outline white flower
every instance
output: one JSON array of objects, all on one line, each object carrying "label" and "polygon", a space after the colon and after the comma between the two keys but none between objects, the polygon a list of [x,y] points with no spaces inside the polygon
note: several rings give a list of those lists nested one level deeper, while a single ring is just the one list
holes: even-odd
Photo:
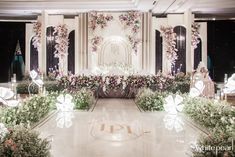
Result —
[{"label": "white flower", "polygon": [[62,128],[68,128],[72,126],[72,118],[74,118],[74,116],[73,112],[59,112],[57,115],[56,119],[57,123],[57,127]]},{"label": "white flower", "polygon": [[0,87],[0,97],[4,99],[9,99],[13,97],[14,96],[14,92],[12,91],[8,88]]},{"label": "white flower", "polygon": [[8,130],[3,123],[0,123],[0,141],[3,139],[8,132]]},{"label": "white flower", "polygon": [[183,125],[184,127],[184,122],[182,120],[179,116],[176,115],[178,114],[167,114],[164,118],[163,120],[165,125],[165,128],[171,131],[172,130],[174,129],[176,132],[180,132],[184,130]]},{"label": "white flower", "polygon": [[43,83],[44,84],[42,80],[39,78],[38,79],[38,74],[35,70],[31,70],[33,71],[30,71],[30,76],[32,79],[32,80],[37,86],[42,87]]},{"label": "white flower", "polygon": [[190,91],[189,96],[192,97],[197,97],[201,95],[205,87],[204,83],[202,82],[204,81],[198,81],[195,83],[195,87],[191,88]]},{"label": "white flower", "polygon": [[164,104],[164,107],[165,111],[169,113],[170,114],[177,114],[177,112],[181,112],[183,109],[183,105],[181,104],[183,100],[183,97],[182,97],[178,95],[176,95],[175,100],[172,95],[169,95],[169,96],[165,98],[166,104]]},{"label": "white flower", "polygon": [[56,104],[57,110],[62,111],[73,111],[74,106],[74,102],[73,104],[72,101],[73,97],[71,95],[67,94],[65,96],[62,94],[58,96],[57,99],[58,102]]},{"label": "white flower", "polygon": [[5,105],[12,107],[18,106],[19,105],[19,101],[17,100],[7,100],[10,99],[14,96],[14,92],[12,91],[10,90],[12,89],[1,87],[0,88],[0,102],[1,102]]}]

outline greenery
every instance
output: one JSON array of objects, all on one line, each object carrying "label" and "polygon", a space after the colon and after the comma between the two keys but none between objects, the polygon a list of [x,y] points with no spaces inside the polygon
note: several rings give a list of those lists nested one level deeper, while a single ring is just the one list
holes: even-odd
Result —
[{"label": "greenery", "polygon": [[30,98],[27,98],[20,106],[12,108],[0,108],[0,121],[5,124],[9,126],[12,126],[20,124],[27,126],[30,126],[38,122],[49,113],[50,110],[52,105],[54,104],[54,98],[49,96],[36,95]]},{"label": "greenery", "polygon": [[151,91],[153,90],[147,89],[143,89],[139,91],[137,95],[135,100],[137,105],[143,110],[146,111],[162,111],[164,109],[163,106],[164,102],[164,98],[166,94],[167,93],[155,92]]},{"label": "greenery", "polygon": [[173,84],[169,90],[170,92],[175,93],[179,92],[182,93],[189,93],[190,87],[190,75],[188,74],[185,75],[185,74],[181,72],[181,73],[176,74],[176,76],[175,76]]},{"label": "greenery", "polygon": [[[47,81],[49,82],[45,82],[44,86],[46,90],[50,92],[55,91],[61,91],[62,89],[56,81]],[[17,88],[17,93],[20,94],[29,94],[28,89],[28,87],[31,82],[27,81],[23,81],[23,82],[18,83]],[[30,88],[31,95],[32,94],[36,94],[38,93],[38,89],[37,85],[33,84]]]},{"label": "greenery", "polygon": [[[218,152],[218,156],[222,156],[226,155],[230,157],[235,156],[235,148],[231,149],[228,149],[228,148],[232,146],[232,138],[234,141],[235,137],[235,108],[226,103],[221,101],[217,102],[213,100],[202,98],[187,98],[184,102],[185,106],[184,108],[184,112],[192,119],[196,122],[203,126],[209,131],[210,135],[206,137],[204,136],[200,138],[197,144],[200,148],[206,147],[204,146],[209,146],[220,149],[220,148],[224,148],[223,150],[219,150]],[[199,151],[194,149],[193,152],[195,157],[200,157],[205,156],[212,157],[216,157],[216,149],[210,150],[203,150]],[[227,149],[225,149],[226,146]]]},{"label": "greenery", "polygon": [[94,99],[93,92],[89,90],[82,89],[82,90],[75,92],[72,94],[73,96],[75,107],[75,109],[81,109],[85,110],[84,109],[88,110],[91,106],[94,101]]},{"label": "greenery", "polygon": [[0,153],[1,157],[49,157],[50,155],[50,145],[48,140],[39,138],[39,134],[37,132],[33,131],[30,130],[20,126],[16,126],[6,134],[0,144]]}]

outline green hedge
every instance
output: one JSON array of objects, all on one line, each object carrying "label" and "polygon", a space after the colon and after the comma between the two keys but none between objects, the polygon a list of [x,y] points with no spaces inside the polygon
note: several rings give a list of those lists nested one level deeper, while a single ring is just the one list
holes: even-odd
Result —
[{"label": "green hedge", "polygon": [[[62,89],[56,81],[47,81],[49,82],[45,82],[44,86],[46,89],[46,90],[50,92],[61,91]],[[29,94],[28,89],[28,87],[31,82],[27,81],[23,81],[23,82],[18,83],[17,88],[17,93],[20,94]],[[30,88],[31,95],[32,94],[37,94],[38,92],[38,88],[34,83]]]},{"label": "green hedge", "polygon": [[54,98],[49,96],[44,96],[36,95],[24,101],[20,106],[12,108],[1,108],[0,111],[0,117],[1,117],[0,121],[3,123],[9,125],[7,126],[12,126],[22,124],[25,126],[30,126],[38,122],[49,113],[50,110],[54,104],[55,99]]},{"label": "green hedge", "polygon": [[[185,106],[184,109],[184,113],[187,115],[197,123],[205,127],[209,131],[210,135],[205,137],[205,136],[201,137],[198,141],[197,143],[200,148],[205,148],[206,146],[210,146],[214,148],[213,150],[206,150],[198,151],[197,149],[193,149],[193,156],[195,157],[210,156],[208,157],[225,156],[231,157],[235,156],[235,147],[229,151],[229,147],[232,147],[232,142],[235,138],[235,108],[231,106],[227,103],[222,101],[217,102],[213,100],[202,98],[187,98],[184,102]],[[224,150],[219,150],[217,153],[215,148],[219,149],[224,148]]]},{"label": "green hedge", "polygon": [[138,106],[143,110],[146,111],[161,111],[165,108],[163,108],[165,93],[157,92],[153,92],[152,90],[148,89],[143,89],[139,91],[136,97],[135,101]]}]

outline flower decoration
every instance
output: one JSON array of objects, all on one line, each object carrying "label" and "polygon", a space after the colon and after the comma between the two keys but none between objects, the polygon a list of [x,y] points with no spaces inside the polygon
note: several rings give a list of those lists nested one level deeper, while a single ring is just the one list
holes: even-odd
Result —
[{"label": "flower decoration", "polygon": [[234,93],[235,91],[235,74],[233,74],[228,80],[226,84],[225,83],[225,87],[224,92],[227,93]]},{"label": "flower decoration", "polygon": [[72,126],[72,120],[74,117],[74,116],[73,112],[59,112],[57,115],[56,119],[57,123],[57,127],[62,128],[68,128]]},{"label": "flower decoration", "polygon": [[176,132],[180,132],[184,130],[183,125],[184,127],[184,122],[182,120],[178,115],[174,114],[167,114],[164,118],[163,120],[165,125],[165,128],[171,131],[172,130],[174,129]]},{"label": "flower decoration", "polygon": [[100,27],[102,29],[106,27],[108,22],[113,20],[113,16],[108,14],[108,15],[102,13],[98,13],[94,11],[93,13],[92,11],[89,15],[89,24],[90,28],[94,31],[97,27]]},{"label": "flower decoration", "polygon": [[64,112],[73,111],[74,105],[74,103],[72,101],[73,97],[69,94],[64,95],[62,94],[58,96],[57,99],[58,102],[56,104],[57,110],[60,111]]},{"label": "flower decoration", "polygon": [[140,19],[141,15],[141,13],[136,11],[130,11],[124,14],[121,14],[119,17],[119,19],[124,26],[131,27],[132,33],[136,33],[135,34],[139,32],[140,31],[141,23]]},{"label": "flower decoration", "polygon": [[138,50],[138,45],[141,41],[141,39],[137,38],[134,36],[128,35],[128,39],[132,47],[132,51],[133,49],[136,55]]},{"label": "flower decoration", "polygon": [[131,29],[131,35],[127,35],[128,41],[130,42],[132,49],[133,50],[135,54],[137,54],[138,48],[139,43],[140,45],[141,39],[137,37],[139,36],[137,35],[140,30],[141,26],[141,21],[140,16],[141,18],[141,13],[136,11],[131,11],[124,14],[121,14],[119,17],[119,19],[124,26],[125,27],[127,27]]},{"label": "flower decoration", "polygon": [[36,84],[38,87],[42,87],[44,83],[43,82],[36,71],[35,70],[31,70],[33,71],[30,71],[30,76],[32,80],[32,82]]},{"label": "flower decoration", "polygon": [[0,141],[2,141],[5,136],[9,131],[8,130],[3,123],[0,123]]},{"label": "flower decoration", "polygon": [[200,39],[199,35],[199,31],[200,25],[198,23],[194,23],[191,25],[192,33],[192,39],[191,44],[195,50],[197,48],[197,44],[200,42],[199,37]]},{"label": "flower decoration", "polygon": [[173,29],[174,28],[170,26],[168,27],[161,26],[160,31],[161,29],[161,34],[164,40],[165,47],[167,55],[168,60],[169,60],[172,65],[175,63],[175,59],[176,61],[178,57],[177,55],[177,51],[178,51],[176,47],[176,33],[174,33]]},{"label": "flower decoration", "polygon": [[189,96],[192,97],[197,97],[201,95],[205,87],[204,83],[202,82],[204,81],[198,81],[195,83],[195,87],[192,87],[190,90]]},{"label": "flower decoration", "polygon": [[164,108],[167,113],[172,114],[177,114],[177,113],[182,111],[183,109],[183,105],[181,104],[183,100],[183,97],[179,96],[181,95],[176,95],[175,100],[172,95],[169,95],[169,96],[165,98],[166,104],[164,104]]},{"label": "flower decoration", "polygon": [[93,52],[97,52],[99,46],[103,40],[104,39],[100,36],[95,36],[91,39],[92,51]]},{"label": "flower decoration", "polygon": [[13,98],[14,94],[15,95],[13,91],[12,90],[8,88],[0,87],[0,102],[1,102],[5,105],[12,107],[15,107],[19,105],[19,101],[17,100],[8,100],[12,98]]},{"label": "flower decoration", "polygon": [[36,47],[38,51],[41,44],[41,36],[42,30],[41,29],[42,25],[40,21],[37,21],[37,22],[33,24],[33,31],[35,34],[35,35],[32,39],[33,43],[32,43],[35,49]]},{"label": "flower decoration", "polygon": [[55,29],[53,33],[53,36],[55,33],[55,43],[56,41],[54,56],[56,58],[64,58],[68,53],[67,51],[69,43],[68,34],[68,29],[66,24],[61,24],[53,28]]}]

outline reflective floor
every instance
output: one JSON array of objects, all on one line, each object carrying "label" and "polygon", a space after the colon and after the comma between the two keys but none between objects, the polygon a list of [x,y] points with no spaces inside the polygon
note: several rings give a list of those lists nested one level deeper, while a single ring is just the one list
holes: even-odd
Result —
[{"label": "reflective floor", "polygon": [[164,112],[158,112],[146,113],[140,112],[132,99],[99,99],[93,112],[75,111],[72,113],[59,113],[55,114],[37,127],[35,129],[39,131],[42,137],[48,137],[52,142],[52,147],[51,152],[53,157],[164,157],[182,157],[190,155],[190,144],[196,141],[196,140],[202,132],[181,116],[168,115]]}]

